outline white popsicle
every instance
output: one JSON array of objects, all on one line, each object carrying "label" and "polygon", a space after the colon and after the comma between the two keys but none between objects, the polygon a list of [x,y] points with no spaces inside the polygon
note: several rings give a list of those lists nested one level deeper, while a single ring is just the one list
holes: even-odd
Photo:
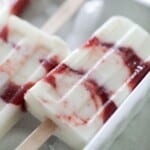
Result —
[{"label": "white popsicle", "polygon": [[[126,32],[122,33],[122,35],[115,43],[111,43],[112,46],[110,48],[103,56],[100,55],[95,62],[91,65],[90,57],[89,61],[84,57],[78,61],[79,55],[77,58],[73,57],[79,50],[67,58],[63,63],[63,65],[65,61],[65,67],[61,64],[55,69],[47,75],[47,77],[41,80],[33,87],[28,91],[25,97],[27,105],[28,110],[36,117],[41,120],[44,120],[45,118],[49,118],[59,127],[55,134],[59,137],[69,145],[75,149],[81,149],[96,133],[109,118],[117,109],[119,106],[116,102],[120,100],[116,99],[111,100],[113,97],[125,83],[129,90],[130,87],[130,92],[126,96],[131,92],[140,81],[147,73],[149,71],[150,67],[149,63],[145,63],[150,55],[150,36],[145,31],[135,24],[132,24]],[[76,77],[81,71],[80,66],[82,66],[82,72],[84,69],[84,74],[78,78]],[[109,36],[113,39],[116,32],[116,29]],[[71,62],[66,64],[67,60],[70,60],[72,57],[73,65]],[[144,71],[143,75],[139,74],[139,70],[143,70]],[[73,73],[71,78],[69,73],[70,69]],[[125,21],[123,22],[126,23],[126,19],[122,18],[118,18]],[[86,45],[91,45],[91,39]],[[103,30],[100,28],[96,34]],[[118,26],[118,32],[122,31]],[[109,43],[109,37],[108,42],[105,39],[105,43]],[[95,47],[91,47],[91,49],[95,50]],[[93,53],[89,53],[89,58]],[[126,97],[125,97],[120,101],[124,101]],[[135,75],[136,80],[132,79]],[[111,28],[107,27],[107,31]],[[132,82],[132,86],[128,81]]]},{"label": "white popsicle", "polygon": [[37,81],[43,77],[47,73],[55,67],[65,58],[68,53],[68,46],[60,39],[54,36],[49,36],[30,24],[14,16],[10,16],[7,12],[2,12],[0,16],[1,16],[0,23],[0,45],[1,49],[0,54],[0,80],[3,82],[0,82],[0,117],[4,119],[0,119],[0,138],[19,120],[22,115],[22,111],[21,110],[25,111],[25,106],[23,100],[24,93]]},{"label": "white popsicle", "polygon": [[107,22],[98,30],[92,35],[91,39],[88,40],[83,46],[76,50],[68,57],[57,67],[51,72],[50,72],[44,80],[48,83],[49,83],[48,88],[52,89],[49,91],[51,96],[53,100],[58,100],[63,97],[69,89],[87,73],[94,65],[97,61],[98,61],[104,56],[106,52],[110,51],[113,45],[112,43],[116,43],[133,25],[134,24],[127,19],[118,17],[113,17],[115,18],[112,18]]},{"label": "white popsicle", "polygon": [[[0,138],[19,120],[22,115],[22,110],[24,111],[26,107],[24,103],[24,94],[33,84],[58,65],[68,54],[68,46],[60,39],[54,36],[49,37],[48,35],[24,21],[16,17],[10,15],[12,14],[19,15],[25,7],[29,4],[29,0],[11,0],[13,1],[6,0],[5,2],[12,2],[8,7],[3,7],[0,14],[0,43],[3,50],[1,50],[0,71],[0,80],[1,78],[0,89],[1,89],[0,94],[1,101],[0,102],[0,116],[5,119],[0,121]],[[69,0],[66,0],[58,9],[48,20],[43,26],[42,30],[50,34],[53,34],[61,27],[79,8],[84,1],[85,0],[77,0],[73,2]],[[67,10],[67,13],[62,13]],[[67,7],[71,5],[73,7]],[[61,16],[61,18],[58,22],[58,20]]]}]

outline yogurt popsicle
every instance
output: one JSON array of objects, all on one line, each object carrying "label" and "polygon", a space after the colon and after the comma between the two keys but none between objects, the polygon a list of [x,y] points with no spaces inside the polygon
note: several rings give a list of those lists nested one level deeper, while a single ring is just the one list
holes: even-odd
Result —
[{"label": "yogurt popsicle", "polygon": [[[1,26],[0,35],[0,39],[4,42],[9,46],[8,51],[2,52],[1,74],[0,76],[3,80],[0,85],[1,90],[0,94],[2,106],[1,105],[2,110],[0,115],[4,118],[0,123],[0,137],[4,135],[16,122],[22,115],[20,108],[25,111],[25,107],[23,98],[24,94],[34,83],[59,64],[59,63],[68,53],[68,47],[63,41],[56,37],[50,37],[40,31],[34,27],[24,21],[20,20],[18,18],[11,16],[10,18],[10,12],[8,9],[4,9],[0,15],[1,20],[0,21],[0,28]],[[42,30],[50,34],[54,34],[79,8],[84,1],[85,0],[77,0],[73,3],[73,7],[68,8],[72,3],[72,1],[68,0],[63,3],[55,13],[49,18],[47,22],[43,25]],[[15,1],[11,1],[15,9],[17,6],[20,8],[26,4],[28,4],[27,0],[19,0]],[[12,49],[16,50],[13,52],[8,52]],[[64,10],[67,11],[67,14],[63,14]],[[61,21],[57,21],[59,20],[61,13]],[[13,105],[7,105],[5,103],[9,103]],[[6,49],[7,45],[3,47]],[[5,56],[2,56],[4,52]],[[13,106],[17,104],[19,106]],[[6,106],[4,110],[4,105]],[[11,109],[8,108],[11,107]]]},{"label": "yogurt popsicle", "polygon": [[[90,66],[88,60],[83,66],[82,64],[87,59],[83,58],[77,63],[78,58],[72,58],[73,64],[72,66],[71,62],[59,69],[60,65],[41,80],[33,87],[28,91],[25,97],[27,105],[28,110],[36,117],[41,120],[44,120],[46,118],[50,118],[58,127],[58,128],[55,134],[59,137],[69,145],[75,149],[82,149],[90,140],[117,109],[119,106],[148,72],[150,68],[149,62],[150,50],[150,37],[147,32],[146,32],[138,26],[132,22],[132,24],[115,43],[106,40],[107,45],[111,45],[108,51]],[[123,97],[121,93],[120,95],[124,98],[120,100],[118,99],[113,99],[115,94],[119,93],[120,89],[125,85],[129,92]],[[95,52],[94,50],[93,44],[101,43],[100,38],[96,40],[91,40],[86,44],[86,47],[90,47],[92,45],[91,49],[93,49],[89,57]],[[69,71],[73,72],[71,79],[70,76],[65,79],[65,76],[67,76]],[[118,32],[122,31],[118,26]],[[82,76],[80,72],[85,72]],[[121,101],[118,106],[117,101]],[[114,30],[113,35],[115,34],[116,30]],[[70,56],[65,60],[69,60]],[[87,67],[89,69],[82,69]],[[82,77],[77,78],[79,75]],[[111,37],[111,33],[108,37]],[[133,86],[131,88],[131,82]],[[74,54],[70,55],[73,56]]]},{"label": "yogurt popsicle", "polygon": [[4,135],[16,122],[22,115],[25,110],[24,99],[23,100],[24,93],[48,72],[58,65],[66,56],[68,53],[68,47],[62,40],[57,37],[53,36],[49,36],[30,24],[14,16],[11,16],[5,12],[2,12],[0,18],[0,45],[1,49],[0,54],[0,96],[0,117],[4,119],[0,119],[0,137]]},{"label": "yogurt popsicle", "polygon": [[112,18],[107,22],[99,29],[95,32],[92,36],[84,45],[77,49],[69,56],[57,67],[51,72],[50,72],[44,80],[48,83],[49,83],[48,88],[52,89],[49,91],[52,99],[58,100],[63,97],[70,88],[78,81],[93,67],[95,63],[101,59],[107,52],[112,50],[113,44],[111,43],[115,43],[124,36],[124,35],[133,25],[134,24],[127,19],[118,17],[113,17],[115,18]]}]

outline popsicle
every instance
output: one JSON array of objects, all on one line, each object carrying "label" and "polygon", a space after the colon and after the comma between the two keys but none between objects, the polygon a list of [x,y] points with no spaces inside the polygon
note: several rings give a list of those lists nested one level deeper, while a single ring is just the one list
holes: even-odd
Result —
[{"label": "popsicle", "polygon": [[[0,122],[0,136],[3,136],[6,131],[21,117],[16,117],[23,115],[20,111],[20,105],[22,105],[22,111],[24,111],[23,96],[26,91],[38,80],[42,77],[49,71],[55,67],[63,59],[64,59],[68,52],[68,48],[66,44],[60,39],[56,37],[52,36],[50,37],[46,34],[24,21],[14,16],[6,15],[3,20],[0,20],[2,25],[0,27],[0,37],[1,41],[0,42],[1,50],[0,54],[1,58],[0,65],[0,80],[3,82],[0,82],[0,89],[1,87],[0,96],[1,99],[0,104],[0,114],[1,118],[3,118]],[[37,71],[36,75],[33,74]]]},{"label": "popsicle", "polygon": [[[37,81],[58,64],[68,53],[68,46],[59,38],[54,36],[50,37],[38,29],[34,27],[28,23],[14,16],[10,16],[10,12],[5,8],[0,14],[0,36],[2,48],[0,62],[0,79],[2,79],[0,85],[1,92],[0,93],[1,100],[0,103],[0,116],[4,119],[0,121],[0,137],[6,134],[8,130],[10,130],[13,126],[22,116],[26,110],[23,97],[24,93]],[[73,2],[69,0],[66,0],[50,18],[44,25],[41,29],[51,34],[56,32],[78,9],[85,0],[78,0],[73,3],[74,5],[70,8],[66,7]],[[55,21],[59,19],[61,13],[61,22]],[[64,8],[68,13],[64,15]],[[51,30],[55,27],[55,30]],[[49,28],[53,28],[49,31]]]},{"label": "popsicle", "polygon": [[111,19],[92,35],[92,36],[84,45],[77,49],[69,56],[57,67],[51,72],[50,72],[44,80],[48,83],[48,88],[52,89],[49,91],[52,99],[58,100],[63,97],[70,88],[78,81],[93,67],[96,62],[100,60],[109,50],[110,52],[113,45],[112,43],[116,43],[119,39],[123,37],[124,35],[133,25],[128,19],[124,19],[117,17],[115,17]]},{"label": "popsicle", "polygon": [[7,9],[10,13],[16,15],[20,15],[29,4],[30,2],[30,0],[2,0],[0,1],[0,5],[1,11],[3,9]]},{"label": "popsicle", "polygon": [[[27,109],[37,118],[42,121],[47,118],[51,119],[56,124],[57,128],[56,132],[54,134],[74,149],[82,149],[92,138],[117,109],[148,72],[150,69],[150,38],[149,34],[136,24],[132,23],[131,24],[128,29],[124,31],[118,25],[118,29],[113,29],[109,36],[104,40],[103,36],[106,32],[101,35],[101,28],[97,31],[93,38],[86,43],[81,50],[89,54],[89,57],[81,57],[83,52],[77,55],[80,49],[76,51],[70,56],[64,60],[62,64],[61,64],[53,70],[29,90],[25,96],[26,104],[27,102]],[[105,49],[106,52],[102,55],[95,54],[95,47],[101,43],[104,48],[104,46],[109,45],[109,50]],[[123,31],[120,37],[115,41],[109,41],[109,37],[115,37],[115,33],[120,33]],[[129,23],[126,19],[119,17],[119,22],[124,19],[124,23]],[[96,55],[97,59],[96,61],[91,60],[93,55]],[[88,52],[89,48],[93,51],[90,53]],[[107,27],[107,31],[109,31],[111,27]]]}]

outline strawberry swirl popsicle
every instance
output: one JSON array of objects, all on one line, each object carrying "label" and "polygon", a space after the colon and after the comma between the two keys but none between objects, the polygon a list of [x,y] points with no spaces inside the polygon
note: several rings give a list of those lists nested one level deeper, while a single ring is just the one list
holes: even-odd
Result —
[{"label": "strawberry swirl popsicle", "polygon": [[94,66],[96,62],[98,62],[107,52],[112,50],[113,44],[111,43],[116,43],[119,39],[123,37],[124,35],[133,25],[128,19],[123,19],[118,17],[114,17],[104,24],[100,29],[96,31],[93,35],[84,45],[77,49],[69,56],[57,67],[45,77],[43,81],[46,83],[49,83],[48,86],[51,90],[49,91],[52,98],[53,99],[58,100],[63,97],[66,93],[76,83]]},{"label": "strawberry swirl popsicle", "polygon": [[[55,133],[58,137],[73,148],[76,149],[82,149],[98,131],[118,108],[126,98],[150,70],[150,38],[149,34],[136,24],[123,17],[116,17],[111,19],[98,30],[89,41],[67,58],[57,67],[48,74],[41,80],[34,85],[27,93],[25,97],[27,108],[31,113],[41,121],[49,117],[58,127]],[[114,23],[116,24],[116,28],[114,28]]]},{"label": "strawberry swirl popsicle", "polygon": [[29,4],[30,2],[30,0],[1,0],[0,2],[0,6],[3,10],[3,8],[9,9],[7,10],[12,14],[17,15],[17,16],[21,14]]},{"label": "strawberry swirl popsicle", "polygon": [[54,68],[65,58],[69,51],[67,44],[59,38],[54,36],[49,36],[30,24],[6,12],[1,12],[0,17],[0,45],[1,49],[0,54],[0,96],[0,117],[4,118],[0,120],[0,138],[21,118],[22,114],[26,111],[26,107],[24,103],[24,93],[31,87],[40,79],[50,71]]}]

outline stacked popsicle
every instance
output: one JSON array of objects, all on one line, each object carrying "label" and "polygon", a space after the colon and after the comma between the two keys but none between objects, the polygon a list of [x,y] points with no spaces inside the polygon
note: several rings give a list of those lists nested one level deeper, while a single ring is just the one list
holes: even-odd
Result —
[{"label": "stacked popsicle", "polygon": [[92,38],[86,42],[83,46],[75,51],[69,56],[59,65],[49,73],[33,87],[28,91],[25,97],[27,105],[27,109],[36,117],[41,120],[49,117],[58,127],[55,134],[69,145],[75,149],[80,149],[84,147],[86,143],[90,140],[117,109],[137,85],[150,70],[150,38],[149,34],[137,25],[125,18],[121,17],[112,18],[93,34]]},{"label": "stacked popsicle", "polygon": [[[60,61],[64,59],[68,53],[68,46],[60,39],[54,36],[49,37],[49,36],[38,29],[34,27],[28,23],[16,17],[12,16],[12,14],[19,15],[23,10],[29,3],[29,0],[7,0],[1,2],[3,8],[0,14],[0,45],[2,49],[0,53],[0,80],[1,78],[0,87],[0,116],[5,119],[0,121],[0,137],[4,135],[21,117],[26,108],[24,101],[24,95],[28,89],[32,87],[36,82],[44,76],[51,70],[57,66],[60,62]],[[42,28],[42,30],[47,32],[48,28],[52,28],[50,32],[51,34],[55,32],[76,12],[84,0],[79,0],[75,1],[73,7],[68,9],[72,1],[68,0],[62,4],[58,10],[46,23]],[[61,15],[61,23],[57,21],[64,9],[68,11],[68,13]]]},{"label": "stacked popsicle", "polygon": [[60,62],[68,53],[68,48],[66,44],[60,39],[54,36],[49,36],[30,24],[14,16],[10,16],[6,11],[2,11],[0,15],[0,74],[0,117],[4,119],[0,119],[0,137],[4,135],[20,118],[22,116],[22,112],[26,110],[24,102],[24,93],[31,87],[48,72],[57,66]]}]

